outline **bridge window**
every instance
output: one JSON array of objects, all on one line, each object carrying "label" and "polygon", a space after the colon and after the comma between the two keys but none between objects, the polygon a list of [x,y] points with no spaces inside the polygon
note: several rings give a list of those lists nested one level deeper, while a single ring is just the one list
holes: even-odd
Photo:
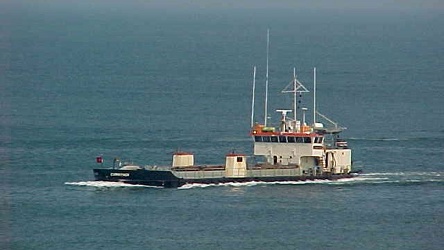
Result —
[{"label": "bridge window", "polygon": [[323,139],[323,137],[315,137],[314,139],[314,143],[322,143]]},{"label": "bridge window", "polygon": [[287,140],[286,136],[279,136],[279,142],[281,142],[286,143],[287,141]]},{"label": "bridge window", "polygon": [[311,137],[304,137],[304,143],[311,143]]},{"label": "bridge window", "polygon": [[256,142],[262,142],[262,136],[256,136],[254,137],[255,141]]},{"label": "bridge window", "polygon": [[278,137],[276,136],[271,136],[271,142],[278,142]]},{"label": "bridge window", "polygon": [[303,143],[304,142],[304,138],[302,137],[296,137],[296,143]]},{"label": "bridge window", "polygon": [[270,142],[271,141],[270,136],[263,136],[263,142]]},{"label": "bridge window", "polygon": [[289,143],[294,143],[295,141],[295,137],[290,136],[289,135],[287,139]]},{"label": "bridge window", "polygon": [[243,157],[237,157],[237,162],[243,162]]}]

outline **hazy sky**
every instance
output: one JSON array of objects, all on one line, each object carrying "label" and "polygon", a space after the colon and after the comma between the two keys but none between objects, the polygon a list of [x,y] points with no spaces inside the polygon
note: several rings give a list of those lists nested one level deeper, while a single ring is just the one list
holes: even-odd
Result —
[{"label": "hazy sky", "polygon": [[444,9],[444,0],[2,0],[3,4],[13,4],[37,5],[41,6],[48,5],[61,7],[66,6],[86,7],[91,6],[99,7],[103,6],[114,7],[131,8],[135,7],[140,8],[197,9],[229,9],[233,8],[240,9],[286,9],[290,8],[299,9],[356,9],[367,10],[390,9],[398,10],[405,9]]},{"label": "hazy sky", "polygon": [[226,0],[222,1],[212,0],[190,0],[186,1],[182,0],[172,0],[168,1],[156,0],[137,0],[131,2],[136,2],[146,4],[148,3],[160,6],[167,6],[171,7],[180,6],[186,7],[193,6],[204,8],[218,8],[222,7],[229,8],[342,8],[353,9],[357,8],[364,9],[369,9],[388,8],[392,9],[403,8],[429,8],[444,7],[444,1],[440,0],[243,0]]}]

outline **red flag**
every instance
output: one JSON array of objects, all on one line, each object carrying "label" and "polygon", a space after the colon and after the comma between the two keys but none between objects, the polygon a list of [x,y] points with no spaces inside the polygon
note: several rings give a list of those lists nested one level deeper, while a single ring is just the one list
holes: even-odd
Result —
[{"label": "red flag", "polygon": [[102,156],[98,156],[97,158],[96,156],[96,162],[99,163],[103,163],[103,159]]}]

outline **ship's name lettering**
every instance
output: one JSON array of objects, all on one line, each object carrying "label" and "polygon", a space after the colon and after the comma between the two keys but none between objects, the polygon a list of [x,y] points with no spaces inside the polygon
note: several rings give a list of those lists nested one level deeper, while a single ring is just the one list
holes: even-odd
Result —
[{"label": "ship's name lettering", "polygon": [[125,177],[129,177],[129,173],[111,173],[110,176],[114,176]]}]

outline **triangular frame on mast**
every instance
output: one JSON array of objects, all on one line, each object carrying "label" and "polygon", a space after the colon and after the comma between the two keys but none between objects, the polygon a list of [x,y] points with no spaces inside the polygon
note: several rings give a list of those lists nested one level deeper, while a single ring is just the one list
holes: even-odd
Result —
[{"label": "triangular frame on mast", "polygon": [[296,70],[294,67],[293,72],[293,80],[280,92],[283,93],[293,93],[293,98],[294,118],[295,123],[297,120],[297,93],[306,93],[310,91],[298,80],[297,79],[296,74]]}]

